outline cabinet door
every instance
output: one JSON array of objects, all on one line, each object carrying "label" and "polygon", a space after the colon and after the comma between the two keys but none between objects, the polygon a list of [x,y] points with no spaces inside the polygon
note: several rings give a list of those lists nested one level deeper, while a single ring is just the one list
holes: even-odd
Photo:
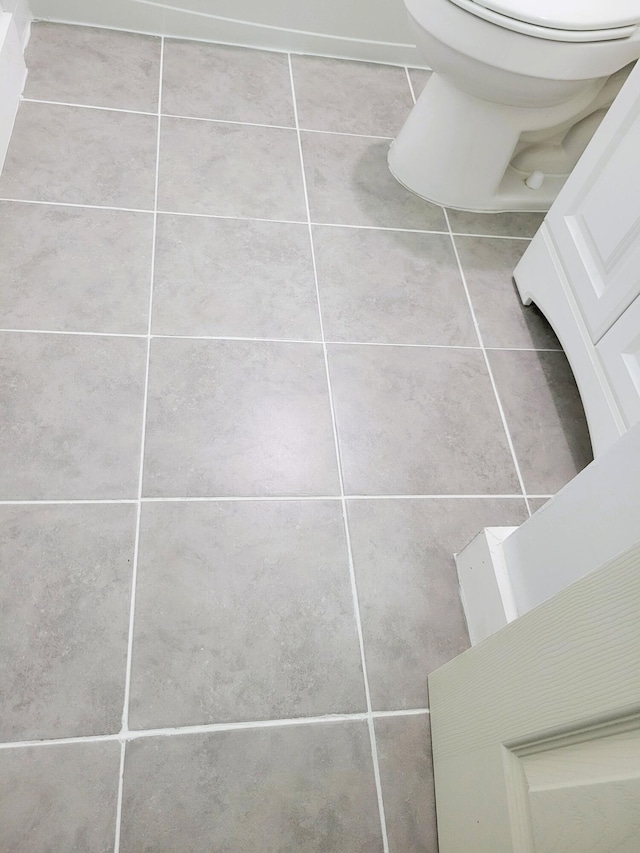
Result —
[{"label": "cabinet door", "polygon": [[640,298],[637,298],[602,338],[596,348],[620,406],[628,427],[640,421]]},{"label": "cabinet door", "polygon": [[548,214],[547,223],[595,344],[640,292],[640,64],[638,62],[594,137]]}]

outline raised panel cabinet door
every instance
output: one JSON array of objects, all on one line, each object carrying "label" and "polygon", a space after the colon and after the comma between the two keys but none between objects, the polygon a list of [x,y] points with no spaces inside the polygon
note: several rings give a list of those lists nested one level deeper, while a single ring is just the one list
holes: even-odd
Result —
[{"label": "raised panel cabinet door", "polygon": [[640,421],[640,296],[631,304],[600,340],[596,348],[610,383],[613,389],[628,427]]},{"label": "raised panel cabinet door", "polygon": [[546,221],[594,343],[600,338],[640,292],[640,62],[633,70],[570,177],[549,211]]},{"label": "raised panel cabinet door", "polygon": [[636,853],[640,848],[640,543],[436,671],[429,679],[430,704],[440,853]]}]

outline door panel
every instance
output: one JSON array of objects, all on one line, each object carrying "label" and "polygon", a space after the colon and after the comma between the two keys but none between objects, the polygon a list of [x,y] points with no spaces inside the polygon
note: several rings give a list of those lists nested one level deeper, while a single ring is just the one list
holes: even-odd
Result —
[{"label": "door panel", "polygon": [[[581,580],[438,670],[429,679],[440,853],[512,853],[549,853],[556,850],[569,853],[626,851],[625,840],[640,819],[636,796],[640,781],[640,544]],[[588,835],[592,848],[583,846]]]}]

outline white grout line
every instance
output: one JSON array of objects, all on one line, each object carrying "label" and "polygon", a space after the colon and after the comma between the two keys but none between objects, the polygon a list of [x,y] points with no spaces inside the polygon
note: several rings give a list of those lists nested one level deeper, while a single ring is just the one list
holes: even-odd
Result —
[{"label": "white grout line", "polygon": [[354,612],[358,636],[367,708],[367,718],[371,748],[375,783],[377,796],[384,853],[389,853],[385,814],[370,691],[368,680],[362,625],[358,596],[344,487],[344,483],[337,426],[324,328],[314,246],[313,232],[304,163],[301,135],[299,124],[291,54],[289,53],[288,58],[290,81],[299,152],[300,166],[307,218],[312,261],[318,306],[318,315],[323,346],[323,352],[334,441],[339,480],[343,519],[348,557]]},{"label": "white grout line", "polygon": [[[482,347],[478,345],[436,344],[368,341],[353,341],[302,339],[291,339],[260,337],[220,335],[153,334],[152,334],[151,339],[188,340],[245,342],[291,344],[305,344],[318,346],[324,344],[334,346],[359,346],[416,348],[462,350],[478,350],[514,352],[563,352],[562,348],[506,347]],[[0,328],[0,333],[19,334],[32,334],[72,336],[129,338],[147,340],[148,334],[118,333],[99,331],[82,331],[26,329],[14,328]]]},{"label": "white grout line", "polygon": [[406,65],[404,68],[411,96],[414,104],[417,102],[412,82],[409,73],[409,69]]},{"label": "white grout line", "polygon": [[[163,118],[177,119],[181,120],[206,122],[220,124],[228,124],[241,126],[260,127],[270,129],[280,129],[295,132],[297,132],[297,127],[289,125],[281,125],[264,123],[200,117],[172,114],[163,114]],[[391,141],[394,137],[368,134],[362,134],[310,128],[299,128],[300,132],[343,136]]]},{"label": "white grout line", "polygon": [[405,348],[438,349],[469,350],[479,351],[481,347],[474,345],[454,345],[434,344],[412,343],[389,342],[371,341],[352,341],[328,340],[324,342],[331,346],[351,346],[374,347],[396,347]]},{"label": "white grout line", "polygon": [[371,230],[378,231],[435,235],[449,236],[449,231],[417,229],[361,224],[338,223],[320,222],[312,221],[311,224],[314,228],[321,227],[328,227],[348,229]]},{"label": "white grout line", "polygon": [[22,500],[0,500],[0,506],[29,506],[70,505],[91,505],[95,504],[100,505],[104,504],[108,505],[115,504],[137,504],[137,500],[133,498],[131,499],[74,499],[66,500],[60,499]]},{"label": "white grout line", "polygon": [[295,132],[295,127],[290,125],[282,125],[257,122],[253,122],[224,119],[217,119],[198,116],[190,116],[178,114],[167,113],[162,115],[163,118],[174,119],[182,121],[189,121],[216,124],[226,124],[239,126],[260,127],[270,129],[278,129]]},{"label": "white grout line", "polygon": [[271,495],[267,496],[225,496],[183,497],[143,497],[141,502],[146,503],[181,502],[248,502],[255,501],[265,502],[270,501],[274,502],[281,501],[291,502],[300,501],[334,501],[341,500],[341,495],[308,496],[286,496]]},{"label": "white grout line", "polygon": [[33,98],[25,97],[20,97],[20,103],[30,103],[69,107],[83,109],[122,113],[137,115],[142,115],[150,117],[157,117],[157,112],[152,112],[111,107],[107,106],[90,105],[86,104]]},{"label": "white grout line", "polygon": [[389,141],[393,141],[394,137],[368,134],[361,134],[349,132],[344,132],[306,128],[300,128],[300,133],[320,133],[328,135],[335,135],[351,137]]},{"label": "white grout line", "polygon": [[153,214],[153,210],[141,208],[132,208],[90,204],[88,203],[75,203],[59,201],[53,201],[34,199],[28,199],[4,197],[0,197],[0,202],[5,203],[11,203],[35,205],[88,209],[92,209],[113,211],[139,213]]},{"label": "white grout line", "polygon": [[120,846],[120,841],[122,818],[123,790],[124,782],[124,773],[126,746],[126,740],[120,740],[120,756],[118,782],[118,790],[117,795],[115,828],[114,853],[118,853]]},{"label": "white grout line", "polygon": [[197,734],[209,734],[239,731],[346,722],[368,721],[369,717],[378,718],[426,715],[431,712],[426,708],[391,711],[357,712],[320,715],[295,718],[285,718],[238,722],[217,723],[138,730],[130,730],[113,734],[66,737],[0,743],[0,751],[5,750],[38,747],[117,742],[123,745],[130,741],[156,737]]},{"label": "white grout line", "polygon": [[0,751],[5,750],[38,747],[59,746],[79,744],[114,742],[121,742],[122,738],[120,734],[110,734],[108,735],[95,735],[53,738],[0,743]]},{"label": "white grout line", "polygon": [[[296,131],[296,127],[291,125],[283,125],[259,122],[244,121],[169,113],[161,113],[162,118],[176,119],[180,120],[212,123],[286,130],[291,131]],[[157,117],[158,113],[152,112],[78,103],[22,97],[21,103],[32,103],[111,112]],[[331,130],[308,128],[300,128],[300,132],[313,133],[321,133],[362,138],[386,140],[394,139],[388,136],[335,131]]]},{"label": "white grout line", "polygon": [[487,353],[487,349],[484,345],[481,332],[473,304],[454,236],[451,230],[447,210],[443,208],[445,218],[450,231],[450,238],[457,261],[460,274],[476,333],[481,349],[500,416],[517,477],[529,516],[532,514],[530,508],[522,475],[504,410],[500,398],[493,373]]},{"label": "white grout line", "polygon": [[[311,226],[316,227],[325,227],[382,231],[431,235],[437,235],[481,238],[501,240],[516,240],[530,242],[532,238],[507,235],[501,235],[435,230],[417,229],[361,224],[321,222],[312,221]],[[0,203],[10,203],[62,207],[81,209],[113,211],[154,215],[156,211],[145,208],[133,208],[70,202],[0,197]],[[227,215],[210,213],[164,210],[158,209],[157,214],[163,216],[177,216],[251,222],[257,222],[308,226],[307,220],[291,220]]]},{"label": "white grout line", "polygon": [[0,333],[14,333],[33,334],[54,335],[98,337],[109,337],[126,338],[145,339],[147,335],[141,334],[113,333],[111,332],[94,332],[78,331],[56,330],[26,329],[14,328],[0,328]]},{"label": "white grout line", "polygon": [[196,212],[190,212],[166,210],[158,210],[159,216],[176,216],[235,221],[244,222],[253,222],[279,224],[294,225],[307,227],[307,222],[303,220],[297,220],[273,219],[257,217],[223,215],[219,214]]},{"label": "white grout line", "polygon": [[151,337],[155,339],[201,340],[216,341],[246,342],[269,343],[292,344],[308,344],[317,346],[322,344],[322,340],[306,339],[289,339],[260,337],[238,336],[189,335],[171,334],[152,334]]},{"label": "white grout line", "polygon": [[[155,265],[159,172],[160,156],[162,87],[164,52],[164,37],[161,37],[159,71],[156,154],[154,194],[154,207],[148,313],[146,366],[145,375],[141,435],[136,528],[131,582],[130,605],[124,696],[122,718],[122,734],[128,733],[128,721],[136,595],[141,521],[143,479],[150,366],[152,316]],[[125,743],[122,748],[120,772],[118,789],[114,853],[119,853],[124,775]]]},{"label": "white grout line", "polygon": [[[135,505],[139,503],[181,503],[250,502],[278,502],[341,501],[345,501],[403,500],[523,500],[523,494],[404,494],[366,495],[345,493],[344,495],[296,495],[192,496],[149,497],[114,499],[47,499],[25,500],[0,500],[0,506],[36,506],[81,505]],[[526,494],[529,499],[551,499],[554,495]]]},{"label": "white grout line", "polygon": [[427,708],[422,708],[418,709],[375,712],[372,712],[372,716],[377,719],[392,717],[417,716],[420,715],[429,715],[431,711]]},{"label": "white grout line", "polygon": [[288,727],[332,723],[366,721],[369,717],[366,712],[320,715],[299,718],[277,719],[209,724],[131,731],[127,735],[127,740],[145,739],[151,737],[162,737],[182,735],[204,734]]},{"label": "white grout line", "polygon": [[389,495],[355,495],[347,494],[345,496],[348,501],[361,500],[480,500],[499,500],[503,499],[516,500],[522,500],[524,495],[520,494],[435,494],[429,495],[425,494]]},{"label": "white grout line", "polygon": [[[467,238],[465,237],[489,239],[508,240],[515,240],[530,243],[533,237],[528,237],[509,235],[498,235],[469,232],[457,232],[452,230],[453,236]],[[490,213],[485,215],[491,215]]]},{"label": "white grout line", "polygon": [[488,351],[494,351],[498,352],[502,351],[511,352],[563,352],[563,348],[539,347],[541,348],[531,347],[496,347],[488,346],[484,348]]}]

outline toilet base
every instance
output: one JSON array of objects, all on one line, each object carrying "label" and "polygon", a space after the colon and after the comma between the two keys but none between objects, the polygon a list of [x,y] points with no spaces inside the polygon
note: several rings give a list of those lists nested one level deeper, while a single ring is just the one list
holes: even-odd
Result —
[{"label": "toilet base", "polygon": [[526,108],[506,106],[482,100],[457,89],[441,76],[434,72],[388,153],[388,163],[392,174],[405,187],[428,201],[456,209],[484,212],[513,211],[547,211],[569,174],[546,176],[537,190],[526,185],[529,174],[523,174],[509,165],[523,133],[537,132],[546,127],[555,128],[584,111],[597,96],[604,81],[589,81],[581,91],[569,101],[549,108]]},{"label": "toilet base", "polygon": [[478,213],[521,212],[547,212],[566,180],[568,176],[545,176],[544,184],[539,190],[531,191],[526,185],[524,177],[509,167],[504,177],[504,186],[481,206],[471,206],[467,204],[455,204],[445,200],[443,195],[437,197],[427,195],[406,184],[394,171],[390,149],[388,161],[390,172],[397,181],[408,190],[426,201],[452,209]]}]

